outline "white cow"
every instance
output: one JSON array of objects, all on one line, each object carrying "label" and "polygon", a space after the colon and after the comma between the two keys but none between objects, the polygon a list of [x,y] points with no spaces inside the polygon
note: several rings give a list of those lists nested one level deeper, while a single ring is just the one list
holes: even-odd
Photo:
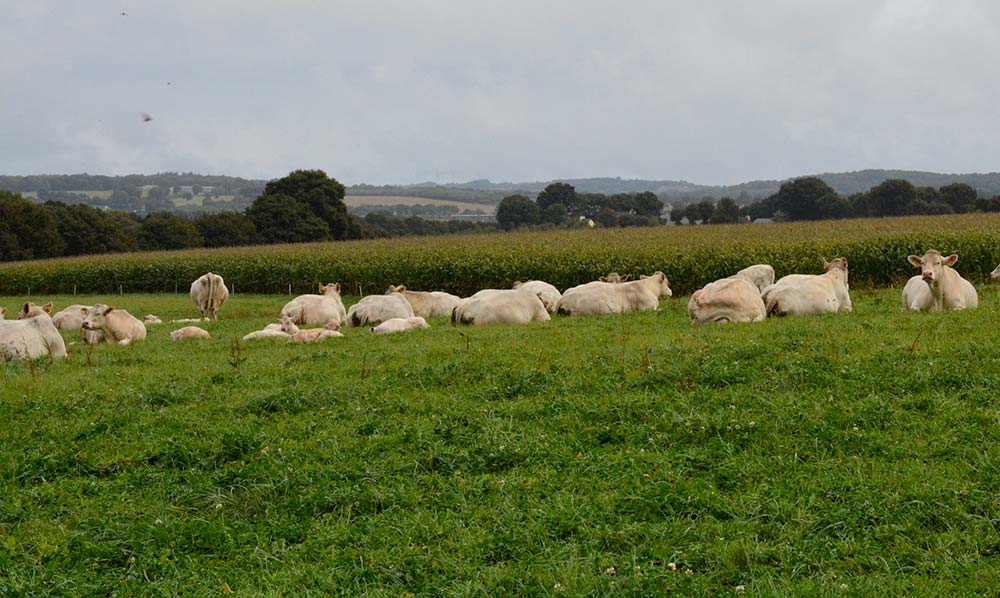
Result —
[{"label": "white cow", "polygon": [[775,272],[772,266],[765,264],[752,265],[737,272],[733,277],[740,277],[749,281],[756,286],[761,293],[768,287],[774,283],[775,277]]},{"label": "white cow", "polygon": [[172,341],[178,341],[198,339],[211,339],[212,337],[208,331],[196,326],[186,326],[171,332],[170,337]]},{"label": "white cow", "polygon": [[340,285],[332,283],[327,285],[319,284],[320,295],[311,294],[301,295],[290,301],[282,308],[281,315],[290,317],[296,324],[306,325],[313,324],[323,325],[330,321],[336,321],[339,325],[345,322],[346,312],[340,296]]},{"label": "white cow", "polygon": [[81,329],[85,316],[83,310],[92,307],[87,305],[73,304],[52,315],[53,322],[57,329],[69,331]]},{"label": "white cow", "polygon": [[321,328],[307,329],[300,329],[291,318],[287,316],[283,316],[280,321],[281,331],[288,335],[288,341],[300,343],[312,343],[319,342],[328,338],[343,337],[343,334],[339,332],[340,324],[335,321],[330,321]]},{"label": "white cow", "polygon": [[392,318],[407,318],[414,317],[414,311],[404,295],[398,292],[385,295],[371,295],[364,297],[357,303],[351,306],[347,313],[347,322],[349,326],[358,327],[369,325],[375,325]]},{"label": "white cow", "polygon": [[630,279],[631,275],[627,274],[623,276],[615,272],[611,272],[605,276],[599,277],[599,282],[617,283],[621,283],[626,282]]},{"label": "white cow", "polygon": [[99,331],[103,333],[103,339],[105,343],[126,345],[146,338],[146,329],[142,322],[124,310],[118,309],[102,304],[96,304],[86,311],[86,317],[82,325],[83,331]]},{"label": "white cow", "polygon": [[27,319],[41,315],[50,316],[53,307],[53,303],[49,302],[41,306],[39,306],[31,302],[25,302],[20,311],[17,319]]},{"label": "white cow", "polygon": [[978,296],[975,287],[951,267],[957,262],[958,256],[954,254],[945,258],[938,251],[930,249],[921,258],[911,254],[907,259],[913,265],[921,268],[922,273],[909,279],[902,292],[902,308],[917,311],[940,311],[978,307]]},{"label": "white cow", "polygon": [[649,276],[642,275],[639,280],[629,282],[613,283],[596,281],[568,289],[562,296],[557,305],[557,312],[566,315],[597,315],[658,310],[660,297],[668,298],[672,296],[668,280],[663,272],[658,271]]},{"label": "white cow", "polygon": [[535,321],[549,321],[551,318],[543,299],[537,294],[523,289],[501,290],[489,289],[480,291],[474,295],[461,301],[454,309],[451,317],[452,325],[461,325],[519,324]]},{"label": "white cow", "polygon": [[455,295],[439,291],[428,292],[407,290],[404,285],[387,287],[386,295],[396,292],[401,293],[410,304],[415,316],[426,318],[433,317],[449,317],[461,298]]},{"label": "white cow", "polygon": [[780,316],[848,312],[852,310],[849,292],[847,259],[841,257],[829,262],[823,260],[825,273],[821,275],[807,275],[795,274],[784,276],[772,285],[766,288],[762,296],[767,314]]},{"label": "white cow", "polygon": [[377,326],[371,328],[371,334],[378,335],[398,333],[422,328],[426,329],[431,328],[424,318],[417,316],[408,318],[394,318],[386,320]]},{"label": "white cow", "polygon": [[158,316],[151,314],[147,314],[142,318],[144,325],[151,325],[162,324],[163,322]]},{"label": "white cow", "polygon": [[247,341],[261,339],[289,339],[290,335],[283,331],[280,323],[273,323],[268,325],[262,330],[252,332],[244,336],[242,340]]},{"label": "white cow", "polygon": [[549,311],[554,313],[558,302],[562,295],[555,286],[543,281],[532,280],[525,282],[514,282],[513,289],[524,289],[539,295],[546,304]]},{"label": "white cow", "polygon": [[229,293],[222,276],[209,272],[196,279],[191,285],[190,296],[199,311],[201,320],[206,319],[206,314],[213,320],[217,320],[217,314],[223,303],[228,299]]},{"label": "white cow", "polygon": [[67,353],[65,343],[61,335],[52,322],[50,317],[46,314],[25,319],[10,321],[0,321],[0,361],[7,361],[17,359],[33,359],[44,356],[59,357],[66,357]]}]

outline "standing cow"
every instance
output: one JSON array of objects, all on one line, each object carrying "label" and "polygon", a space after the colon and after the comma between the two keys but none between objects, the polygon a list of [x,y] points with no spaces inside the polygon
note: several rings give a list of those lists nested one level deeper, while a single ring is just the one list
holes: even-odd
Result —
[{"label": "standing cow", "polygon": [[823,259],[824,275],[807,275],[795,274],[784,276],[765,290],[762,296],[767,314],[780,316],[848,312],[853,311],[849,294],[848,275],[848,264],[846,258],[839,257],[829,262]]},{"label": "standing cow", "polygon": [[228,298],[229,292],[221,276],[210,272],[195,280],[191,285],[190,296],[199,311],[201,320],[205,319],[207,313],[213,321],[218,319],[217,314],[222,305]]},{"label": "standing cow", "polygon": [[978,296],[975,287],[951,267],[957,262],[958,256],[954,254],[945,258],[937,251],[931,248],[921,258],[911,254],[907,259],[913,265],[921,268],[921,274],[911,277],[904,287],[902,294],[903,309],[918,311],[942,311],[958,309],[974,308],[978,306]]}]

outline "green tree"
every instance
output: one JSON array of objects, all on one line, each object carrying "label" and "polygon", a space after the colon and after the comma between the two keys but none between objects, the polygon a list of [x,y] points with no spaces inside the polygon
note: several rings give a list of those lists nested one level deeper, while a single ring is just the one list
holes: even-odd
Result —
[{"label": "green tree", "polygon": [[964,183],[954,183],[940,187],[939,192],[942,201],[952,207],[953,211],[957,213],[970,212],[974,210],[978,196],[976,190],[969,185]]},{"label": "green tree", "polygon": [[688,206],[688,220],[693,223],[696,220],[702,223],[708,223],[714,213],[715,209],[714,201],[710,198],[706,197],[702,201]]},{"label": "green tree", "polygon": [[214,214],[201,214],[194,222],[204,240],[204,247],[214,247],[253,245],[260,242],[260,237],[252,220],[244,214],[233,212],[223,212]]},{"label": "green tree", "polygon": [[59,233],[65,244],[64,255],[82,255],[134,251],[138,249],[136,235],[137,223],[132,216],[126,213],[112,210],[99,210],[83,204],[69,205],[55,200],[44,204],[45,209],[54,217]]},{"label": "green tree", "polygon": [[663,202],[659,199],[655,193],[647,191],[634,195],[634,210],[637,215],[646,216],[654,216],[658,218],[664,206]]},{"label": "green tree", "polygon": [[324,240],[330,237],[329,225],[312,211],[308,204],[286,194],[264,194],[257,198],[246,214],[253,223],[262,240],[267,243],[292,243]]},{"label": "green tree", "polygon": [[775,209],[785,212],[790,220],[815,220],[832,216],[823,212],[825,207],[839,213],[838,205],[835,201],[839,197],[829,185],[817,177],[803,177],[783,183],[775,197]]},{"label": "green tree", "polygon": [[137,236],[140,249],[146,250],[178,249],[199,247],[203,246],[203,238],[195,225],[191,221],[180,218],[168,212],[158,212],[149,215],[140,224]]},{"label": "green tree", "polygon": [[517,194],[506,197],[499,203],[496,213],[497,222],[505,230],[510,230],[523,226],[537,224],[540,219],[539,205],[532,201],[526,196]]},{"label": "green tree", "polygon": [[34,259],[61,256],[66,246],[60,236],[55,218],[42,206],[25,199],[20,194],[0,190],[0,261]]},{"label": "green tree", "polygon": [[[302,203],[318,218],[326,224],[329,238],[340,240],[349,238],[349,219],[346,205],[343,200],[345,196],[345,187],[335,179],[328,177],[324,171],[318,170],[297,170],[282,178],[270,181],[266,186],[262,197],[273,195],[282,195],[290,197]],[[255,221],[260,231],[259,222]]]},{"label": "green tree", "polygon": [[889,179],[870,189],[868,193],[868,202],[873,216],[880,217],[901,215],[905,213],[910,203],[916,199],[916,189],[910,182],[903,179]]},{"label": "green tree", "polygon": [[554,203],[541,210],[541,222],[552,224],[558,226],[565,224],[568,218],[568,211],[566,206],[561,203]]},{"label": "green tree", "polygon": [[610,207],[605,207],[597,214],[594,220],[603,226],[608,227],[614,227],[618,225],[618,215],[616,211]]},{"label": "green tree", "polygon": [[571,212],[575,211],[577,200],[577,193],[574,186],[560,182],[556,182],[548,185],[543,191],[538,194],[537,201],[538,207],[543,210],[550,205],[557,203],[561,203]]},{"label": "green tree", "polygon": [[734,199],[727,197],[722,197],[715,206],[712,216],[710,218],[710,223],[715,224],[735,223],[739,221],[740,217],[740,210]]}]

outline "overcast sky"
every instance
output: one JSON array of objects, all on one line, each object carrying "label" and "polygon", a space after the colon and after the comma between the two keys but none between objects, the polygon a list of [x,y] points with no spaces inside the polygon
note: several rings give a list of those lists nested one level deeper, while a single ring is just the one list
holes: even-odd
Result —
[{"label": "overcast sky", "polygon": [[1000,171],[1000,3],[993,0],[697,1],[380,1],[0,0],[0,174],[77,173],[121,174],[179,171],[273,179],[297,168],[321,168],[346,184],[468,180],[521,181],[600,176],[686,180],[709,185],[868,168],[895,168],[953,172]]}]

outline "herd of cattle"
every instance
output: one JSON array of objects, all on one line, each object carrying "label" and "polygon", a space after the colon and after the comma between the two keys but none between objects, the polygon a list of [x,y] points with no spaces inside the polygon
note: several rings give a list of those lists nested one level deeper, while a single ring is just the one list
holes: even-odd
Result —
[{"label": "herd of cattle", "polygon": [[[672,297],[667,277],[660,271],[632,281],[615,273],[560,293],[553,285],[541,281],[517,282],[512,289],[486,289],[464,299],[444,292],[412,292],[404,286],[390,286],[384,295],[368,295],[346,310],[340,297],[340,284],[319,285],[319,294],[300,295],[283,306],[277,322],[243,336],[244,340],[279,339],[294,342],[316,342],[343,335],[340,327],[369,327],[372,334],[398,333],[429,326],[425,318],[450,317],[453,325],[517,324],[551,320],[550,312],[571,316],[618,314],[657,310],[660,299]],[[757,322],[771,315],[802,315],[851,311],[847,259],[840,257],[824,263],[823,275],[791,274],[776,280],[771,265],[754,265],[697,290],[688,301],[688,313],[692,322]],[[0,306],[0,361],[66,356],[66,345],[60,331],[80,330],[82,344],[129,344],[146,338],[147,326],[163,323],[151,313],[141,320],[122,310],[103,304],[70,306],[52,315],[52,302],[39,306],[27,301],[14,321],[4,320],[5,309]],[[952,268],[959,256],[945,256],[931,249],[921,257],[910,255],[907,260],[922,271],[908,280],[902,291],[903,310],[939,311],[977,307],[977,290]],[[218,318],[218,312],[230,294],[221,276],[209,272],[192,283],[190,295],[199,312],[199,319],[173,320],[184,323]],[[208,331],[196,326],[185,326],[170,333],[173,341],[211,337]],[[1000,279],[1000,265],[990,275]]]}]

